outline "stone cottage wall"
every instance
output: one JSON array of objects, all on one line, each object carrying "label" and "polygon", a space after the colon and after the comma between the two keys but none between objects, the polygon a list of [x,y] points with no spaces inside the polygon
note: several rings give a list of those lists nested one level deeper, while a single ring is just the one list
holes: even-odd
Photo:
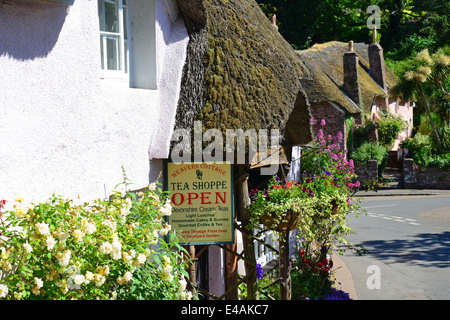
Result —
[{"label": "stone cottage wall", "polygon": [[341,148],[347,150],[348,148],[346,139],[347,133],[345,121],[345,113],[340,109],[336,106],[329,102],[315,102],[311,104],[311,113],[318,124],[323,119],[326,121],[326,125],[323,127],[323,131],[326,138],[329,134],[334,137],[340,132],[342,133],[344,138],[341,144]]},{"label": "stone cottage wall", "polygon": [[444,189],[450,189],[450,169],[442,170],[444,169],[430,167],[420,166],[414,163],[413,159],[406,158],[408,159],[404,159],[403,166],[403,170],[404,188],[421,188]]},{"label": "stone cottage wall", "polygon": [[334,136],[340,131],[345,135],[345,113],[341,110],[339,110],[330,103],[328,102],[315,102],[311,104],[311,113],[315,120],[319,122],[323,119],[325,119],[326,125],[323,129],[325,136],[330,135]]}]

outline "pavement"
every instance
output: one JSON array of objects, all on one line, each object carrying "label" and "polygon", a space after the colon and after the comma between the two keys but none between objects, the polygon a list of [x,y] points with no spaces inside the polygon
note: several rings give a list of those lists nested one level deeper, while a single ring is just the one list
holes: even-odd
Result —
[{"label": "pavement", "polygon": [[377,191],[358,191],[353,197],[362,197],[385,196],[422,196],[443,195],[450,195],[450,190],[432,189],[414,189],[392,188],[381,188]]},{"label": "pavement", "polygon": [[337,288],[349,294],[349,297],[353,300],[357,300],[357,296],[351,272],[345,263],[338,254],[334,253],[332,255],[333,266],[333,270],[335,277],[335,283]]},{"label": "pavement", "polygon": [[[381,188],[377,191],[359,191],[353,196],[358,198],[369,197],[396,196],[429,196],[450,195],[450,190],[430,189],[412,189],[390,188]],[[349,295],[352,300],[357,300],[357,294],[354,285],[353,279],[350,270],[342,259],[338,254],[333,253],[332,260],[333,258],[333,270],[335,274],[336,281],[335,282],[340,290],[350,294]]]}]

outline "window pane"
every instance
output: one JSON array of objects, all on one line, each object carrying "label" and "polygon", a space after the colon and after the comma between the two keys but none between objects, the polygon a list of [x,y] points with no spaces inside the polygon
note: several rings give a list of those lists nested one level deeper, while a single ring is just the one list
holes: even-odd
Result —
[{"label": "window pane", "polygon": [[107,43],[107,64],[108,70],[120,70],[120,64],[119,66],[120,61],[119,50],[119,44],[118,37],[109,37],[106,39]]},{"label": "window pane", "polygon": [[100,28],[101,31],[112,32],[119,32],[118,11],[118,6],[115,0],[111,1],[112,0],[104,0],[99,2],[99,6]]},{"label": "window pane", "polygon": [[[102,65],[102,69],[105,69],[105,62],[106,64],[106,70],[120,70],[120,38],[117,36],[101,36],[101,51]],[[106,58],[106,63],[105,61]]]}]

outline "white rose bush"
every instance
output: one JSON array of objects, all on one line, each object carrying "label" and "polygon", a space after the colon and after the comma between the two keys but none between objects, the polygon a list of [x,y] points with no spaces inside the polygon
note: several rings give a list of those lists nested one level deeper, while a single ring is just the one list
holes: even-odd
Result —
[{"label": "white rose bush", "polygon": [[[100,299],[159,299],[163,300],[192,299],[192,294],[186,288],[187,266],[189,262],[186,251],[178,244],[178,236],[170,230],[165,218],[171,214],[171,205],[166,194],[153,184],[144,191],[136,193],[129,192],[125,196],[120,192],[114,192],[108,201],[98,200],[88,203],[77,204],[72,200],[53,195],[49,200],[43,203],[24,205],[24,198],[16,198],[12,211],[0,212],[0,299],[46,300],[69,299],[95,300]],[[2,208],[6,201],[2,200]]]}]

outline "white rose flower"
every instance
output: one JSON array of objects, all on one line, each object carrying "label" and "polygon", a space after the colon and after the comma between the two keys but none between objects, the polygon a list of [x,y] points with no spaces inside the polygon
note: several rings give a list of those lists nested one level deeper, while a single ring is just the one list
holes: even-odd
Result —
[{"label": "white rose flower", "polygon": [[149,189],[151,191],[155,191],[157,187],[157,186],[156,182],[154,182],[150,184]]},{"label": "white rose flower", "polygon": [[86,234],[94,234],[92,233],[96,232],[96,225],[92,223],[87,223],[85,229]]},{"label": "white rose flower", "polygon": [[54,246],[55,248],[56,240],[51,236],[52,235],[48,236],[46,242],[48,251],[49,250],[53,250]]},{"label": "white rose flower", "polygon": [[7,286],[3,284],[0,284],[0,298],[5,298],[8,294],[9,291]]},{"label": "white rose flower", "polygon": [[161,278],[164,280],[169,281],[169,282],[173,280],[173,275],[169,272],[166,270],[164,268],[161,274]]},{"label": "white rose flower", "polygon": [[120,251],[122,246],[122,245],[117,237],[114,237],[113,241],[111,245],[112,245],[112,249],[115,251]]},{"label": "white rose flower", "polygon": [[41,235],[48,236],[50,234],[49,225],[45,223],[36,223],[36,225],[35,225]]},{"label": "white rose flower", "polygon": [[36,286],[39,290],[42,286],[43,288],[43,283],[42,279],[41,279],[37,277],[34,278],[36,285]]},{"label": "white rose flower", "polygon": [[183,291],[186,289],[187,283],[188,282],[184,279],[180,279],[178,283],[179,283],[178,291],[180,294],[184,292]]},{"label": "white rose flower", "polygon": [[191,300],[192,298],[192,292],[188,291],[183,294],[183,299],[186,300]]},{"label": "white rose flower", "polygon": [[71,255],[71,251],[67,249],[62,253],[58,253],[56,257],[57,257],[59,263],[62,267],[66,267],[69,264]]},{"label": "white rose flower", "polygon": [[107,220],[106,220],[102,222],[102,225],[104,225],[110,228],[114,231],[116,230],[117,222],[112,218]]},{"label": "white rose flower", "polygon": [[140,265],[144,264],[146,261],[147,257],[143,254],[142,253],[138,255],[137,260]]},{"label": "white rose flower", "polygon": [[103,275],[95,274],[94,277],[95,285],[99,287],[104,283],[106,279]]},{"label": "white rose flower", "polygon": [[33,250],[32,246],[31,246],[28,242],[23,245],[23,246],[25,250],[25,251],[27,254],[32,252]]},{"label": "white rose flower", "polygon": [[19,206],[21,207],[16,207],[14,212],[17,219],[18,218],[24,218],[28,210],[28,208],[24,206]]},{"label": "white rose flower", "polygon": [[74,230],[72,234],[75,240],[75,242],[77,242],[81,241],[85,234],[81,230],[77,229],[75,230]]},{"label": "white rose flower", "polygon": [[111,244],[108,242],[104,242],[100,247],[99,251],[103,254],[107,254],[111,253],[113,249]]},{"label": "white rose flower", "polygon": [[172,207],[169,201],[167,201],[159,210],[159,216],[163,217],[164,216],[170,216],[172,213]]},{"label": "white rose flower", "polygon": [[79,275],[75,275],[73,279],[75,284],[78,285],[82,285],[85,281],[85,276],[78,274]]},{"label": "white rose flower", "polygon": [[131,281],[132,277],[132,273],[128,271],[124,274],[124,275],[123,279],[127,282]]}]

